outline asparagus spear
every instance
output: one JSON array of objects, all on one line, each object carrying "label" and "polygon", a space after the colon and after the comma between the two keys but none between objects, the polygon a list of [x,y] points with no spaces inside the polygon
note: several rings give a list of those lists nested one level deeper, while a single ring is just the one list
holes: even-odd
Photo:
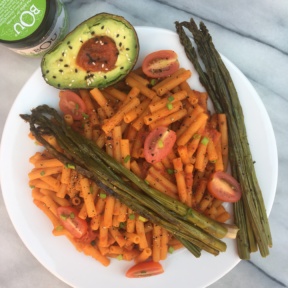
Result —
[{"label": "asparagus spear", "polygon": [[[235,222],[240,228],[237,238],[238,249],[240,258],[249,260],[250,252],[255,251],[255,239],[263,258],[269,254],[268,247],[272,247],[272,239],[269,224],[261,191],[258,182],[247,137],[246,129],[242,110],[238,95],[230,75],[214,45],[208,30],[202,21],[199,30],[195,22],[192,18],[189,22],[176,22],[176,29],[187,56],[190,59],[198,73],[201,82],[206,89],[214,105],[216,112],[221,113],[225,112],[227,116],[229,131],[229,141],[230,145],[229,154],[230,162],[233,176],[238,179],[243,191],[243,196],[239,203],[234,205],[235,218]],[[200,57],[205,67],[205,72],[199,63],[196,51],[184,30],[184,26],[192,33]]]}]

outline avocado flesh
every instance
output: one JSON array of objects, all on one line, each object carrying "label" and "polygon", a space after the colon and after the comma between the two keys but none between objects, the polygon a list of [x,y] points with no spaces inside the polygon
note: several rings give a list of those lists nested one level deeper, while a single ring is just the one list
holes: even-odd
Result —
[{"label": "avocado flesh", "polygon": [[[137,34],[133,26],[126,20],[123,17],[106,13],[100,13],[83,22],[65,37],[62,42],[55,46],[52,50],[45,54],[42,60],[41,65],[42,74],[45,81],[50,85],[60,89],[81,89],[104,88],[109,86],[119,81],[127,75],[133,68],[138,58],[139,52],[139,46]],[[104,69],[97,71],[92,71],[83,65],[81,66],[77,60],[77,56],[87,41],[93,38],[97,41],[102,38],[105,39],[110,38],[118,51],[115,64],[106,71]],[[94,53],[95,61],[98,60]],[[91,62],[94,61],[89,55]]]}]

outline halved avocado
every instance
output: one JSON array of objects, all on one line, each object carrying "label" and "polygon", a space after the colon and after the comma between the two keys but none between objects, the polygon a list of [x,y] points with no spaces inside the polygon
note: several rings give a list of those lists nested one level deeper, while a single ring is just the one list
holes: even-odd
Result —
[{"label": "halved avocado", "polygon": [[81,89],[104,88],[117,82],[126,76],[133,68],[138,58],[139,52],[139,43],[137,34],[133,26],[121,16],[105,13],[100,13],[83,22],[72,31],[57,45],[50,51],[44,55],[41,64],[41,68],[43,77],[48,84],[60,89]]}]

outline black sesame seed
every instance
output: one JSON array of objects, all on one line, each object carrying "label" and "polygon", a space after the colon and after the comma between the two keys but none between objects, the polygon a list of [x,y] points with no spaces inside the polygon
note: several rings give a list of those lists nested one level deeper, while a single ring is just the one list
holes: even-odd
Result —
[{"label": "black sesame seed", "polygon": [[61,73],[64,71],[61,69],[58,71]]},{"label": "black sesame seed", "polygon": [[75,70],[75,73],[79,72],[78,71],[77,67]]},{"label": "black sesame seed", "polygon": [[61,62],[63,62],[63,59],[61,58],[58,60]]},{"label": "black sesame seed", "polygon": [[129,51],[131,49],[127,48],[126,47],[126,51]]},{"label": "black sesame seed", "polygon": [[70,43],[70,41],[68,41],[67,44],[68,46]]},{"label": "black sesame seed", "polygon": [[49,73],[49,70],[46,70],[46,73]]},{"label": "black sesame seed", "polygon": [[125,69],[123,68],[125,67],[120,67],[121,70]]},{"label": "black sesame seed", "polygon": [[72,51],[73,47],[71,46],[68,46]]},{"label": "black sesame seed", "polygon": [[69,67],[69,65],[67,64],[65,64],[64,67]]},{"label": "black sesame seed", "polygon": [[66,55],[64,54],[66,53],[62,52],[62,56]]},{"label": "black sesame seed", "polygon": [[119,45],[120,48],[122,46],[122,42],[120,42]]},{"label": "black sesame seed", "polygon": [[100,27],[102,28],[100,29],[104,29],[104,25]]},{"label": "black sesame seed", "polygon": [[56,76],[54,75],[53,74],[52,78],[56,79]]},{"label": "black sesame seed", "polygon": [[104,75],[104,79],[107,79],[107,77],[108,76]]},{"label": "black sesame seed", "polygon": [[95,33],[95,31],[93,31],[92,30],[91,35],[94,35]]},{"label": "black sesame seed", "polygon": [[117,34],[116,37],[117,38],[121,35]]},{"label": "black sesame seed", "polygon": [[61,86],[58,82],[57,86],[60,87]]}]

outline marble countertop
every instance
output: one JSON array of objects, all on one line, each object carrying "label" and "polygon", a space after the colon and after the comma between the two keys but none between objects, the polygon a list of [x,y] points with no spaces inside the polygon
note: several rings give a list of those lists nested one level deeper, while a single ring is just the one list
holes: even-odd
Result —
[{"label": "marble countertop", "polygon": [[[288,155],[287,151],[288,137],[287,129],[288,125],[288,101],[287,86],[288,64],[288,8],[287,1],[283,0],[274,1],[270,0],[242,0],[238,1],[220,0],[216,1],[210,0],[201,1],[197,0],[140,0],[134,1],[124,0],[118,1],[114,0],[102,1],[98,0],[72,1],[65,1],[70,21],[70,29],[74,28],[78,23],[99,12],[106,12],[121,15],[134,25],[160,27],[175,31],[174,22],[188,20],[192,17],[198,22],[202,19],[208,27],[218,50],[235,64],[248,78],[258,93],[266,108],[272,123],[276,139],[279,159],[279,173],[276,196],[269,219],[274,243],[269,256],[265,260],[258,255],[253,255],[250,261],[242,261],[227,274],[209,287],[213,288],[228,287],[240,288],[253,287],[263,287],[272,288],[288,287],[288,246],[287,235],[288,227],[286,222],[288,197],[287,191]],[[53,287],[64,288],[70,287],[58,279],[48,271],[38,262],[24,245],[14,229],[7,212],[1,192],[0,203],[0,288]],[[40,59],[30,59],[19,55],[0,45],[0,136],[2,133],[7,115],[19,91],[34,71],[39,67]],[[189,283],[193,286],[193,274]]]}]

